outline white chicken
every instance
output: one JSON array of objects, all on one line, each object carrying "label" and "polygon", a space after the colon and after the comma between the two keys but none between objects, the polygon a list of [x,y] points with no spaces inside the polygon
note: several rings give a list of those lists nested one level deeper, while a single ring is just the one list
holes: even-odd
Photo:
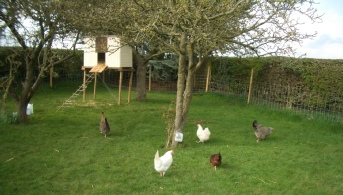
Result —
[{"label": "white chicken", "polygon": [[164,177],[165,173],[169,168],[171,165],[173,161],[172,154],[173,156],[174,152],[173,150],[167,151],[164,155],[160,157],[159,154],[159,152],[158,149],[155,155],[154,162],[154,167],[157,172],[159,172],[161,177]]},{"label": "white chicken", "polygon": [[199,142],[205,143],[203,142],[209,140],[211,134],[209,130],[210,129],[206,127],[204,130],[200,124],[197,124],[198,127],[197,132],[197,134],[196,132],[198,139],[199,137]]}]

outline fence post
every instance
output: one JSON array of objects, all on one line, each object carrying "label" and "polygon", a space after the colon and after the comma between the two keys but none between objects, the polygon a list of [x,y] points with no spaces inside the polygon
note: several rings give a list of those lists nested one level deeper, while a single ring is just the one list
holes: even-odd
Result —
[{"label": "fence post", "polygon": [[86,86],[85,88],[86,82],[86,68],[83,66],[82,68],[84,72],[83,77],[83,102],[85,102],[86,94]]},{"label": "fence post", "polygon": [[152,65],[150,65],[149,68],[149,93],[151,91],[151,87],[152,77]]},{"label": "fence post", "polygon": [[210,81],[211,71],[211,65],[208,65],[207,73],[206,82],[206,87],[205,91],[208,92],[209,85]]},{"label": "fence post", "polygon": [[93,97],[94,95],[93,99],[95,100],[96,99],[96,95],[97,81],[97,72],[95,72],[94,85],[94,93]]},{"label": "fence post", "polygon": [[51,66],[50,71],[50,88],[52,88],[53,82],[53,66]]},{"label": "fence post", "polygon": [[122,86],[123,74],[123,70],[121,69],[119,70],[120,72],[119,87],[118,101],[118,105],[120,105],[121,101],[121,92]]},{"label": "fence post", "polygon": [[128,103],[130,103],[131,97],[132,82],[133,76],[133,70],[134,72],[133,68],[130,72],[130,79],[129,84],[128,99]]},{"label": "fence post", "polygon": [[254,71],[252,67],[251,74],[249,87],[248,98],[247,104],[251,103],[250,102],[252,87],[253,75]]}]

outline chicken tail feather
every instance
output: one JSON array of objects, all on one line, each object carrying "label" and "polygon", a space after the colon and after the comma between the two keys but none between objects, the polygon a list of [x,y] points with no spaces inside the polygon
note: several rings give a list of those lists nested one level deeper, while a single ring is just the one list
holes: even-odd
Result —
[{"label": "chicken tail feather", "polygon": [[106,127],[108,131],[110,131],[110,127],[108,122],[106,117],[105,119]]},{"label": "chicken tail feather", "polygon": [[155,160],[159,160],[160,156],[159,158],[159,152],[158,149],[155,155]]}]

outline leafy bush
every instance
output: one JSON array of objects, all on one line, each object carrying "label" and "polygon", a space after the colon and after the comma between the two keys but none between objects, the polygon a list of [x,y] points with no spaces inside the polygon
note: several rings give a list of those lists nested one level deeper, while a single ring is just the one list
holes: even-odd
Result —
[{"label": "leafy bush", "polygon": [[[54,68],[54,78],[63,78],[63,79],[67,78],[69,79],[77,77],[82,77],[82,73],[80,70],[83,64],[83,51],[76,51],[76,55],[72,58],[55,67]],[[10,68],[8,57],[14,56],[14,54],[22,52],[20,47],[0,47],[0,77],[5,77],[8,75]],[[24,80],[25,76],[25,60],[24,55],[16,55],[13,60],[17,61],[20,64],[16,73],[14,79],[17,84]],[[69,50],[55,49],[55,59],[53,60],[58,60],[60,56],[63,56],[72,51]],[[38,75],[38,64],[35,68],[35,71]]]},{"label": "leafy bush", "polygon": [[[212,74],[213,82],[224,83],[228,83],[240,81],[247,82],[250,80],[251,69],[254,68],[254,84],[269,86],[281,86],[278,88],[273,88],[273,93],[269,94],[269,99],[276,101],[285,101],[284,103],[288,105],[301,105],[309,108],[318,107],[324,107],[321,109],[330,109],[338,107],[343,104],[343,81],[342,77],[343,69],[343,60],[302,59],[282,57],[250,58],[238,58],[222,57],[213,62]],[[284,97],[286,93],[289,98],[286,101]]]},{"label": "leafy bush", "polygon": [[17,115],[16,113],[12,113],[3,111],[0,112],[0,117],[3,122],[9,124],[16,124],[18,121]]},{"label": "leafy bush", "polygon": [[155,82],[157,80],[168,81],[175,81],[177,78],[178,64],[177,60],[171,59],[165,59],[163,60],[150,60],[148,63],[148,67],[151,67],[152,69],[152,78]]},{"label": "leafy bush", "polygon": [[[55,67],[54,68],[54,73],[56,77],[55,78],[63,79],[67,79],[82,78],[83,72],[82,74],[81,68],[83,65],[83,51],[79,50],[77,52],[76,50],[76,55],[72,58]],[[66,52],[71,52],[68,50],[56,50],[56,52],[61,53],[61,55]]]}]

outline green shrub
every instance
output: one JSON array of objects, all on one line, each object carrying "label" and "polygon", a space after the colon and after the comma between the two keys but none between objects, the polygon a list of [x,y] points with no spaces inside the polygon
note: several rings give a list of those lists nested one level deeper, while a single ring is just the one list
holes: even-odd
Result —
[{"label": "green shrub", "polygon": [[9,124],[16,124],[18,121],[17,115],[14,111],[13,113],[3,111],[1,112],[0,113],[0,117],[3,122]]},{"label": "green shrub", "polygon": [[[343,103],[342,97],[343,91],[343,81],[342,77],[343,69],[343,60],[311,59],[302,59],[282,57],[250,58],[240,58],[222,57],[214,61],[212,74],[213,82],[226,83],[236,82],[238,80],[248,83],[250,79],[251,69],[254,68],[254,85],[269,86],[273,86],[272,94],[269,93],[269,100],[280,101],[288,105],[296,104],[311,108],[332,109],[340,108]],[[285,100],[285,95],[290,96]]]},{"label": "green shrub", "polygon": [[[24,54],[19,54],[23,50],[19,47],[0,47],[0,77],[6,77],[9,73],[10,65],[7,57],[13,56],[13,60],[17,61],[20,65],[16,71],[14,80],[17,85],[25,78],[25,61]],[[79,71],[83,65],[83,51],[77,50],[75,56],[59,65],[54,67],[54,72],[53,74],[56,79],[60,78],[61,79],[82,78],[82,71]],[[71,51],[69,50],[55,49],[55,61],[59,60],[59,56],[63,56],[68,55]],[[38,64],[35,68],[36,73],[38,76]],[[49,78],[48,75],[49,73],[46,74],[47,78]]]}]

